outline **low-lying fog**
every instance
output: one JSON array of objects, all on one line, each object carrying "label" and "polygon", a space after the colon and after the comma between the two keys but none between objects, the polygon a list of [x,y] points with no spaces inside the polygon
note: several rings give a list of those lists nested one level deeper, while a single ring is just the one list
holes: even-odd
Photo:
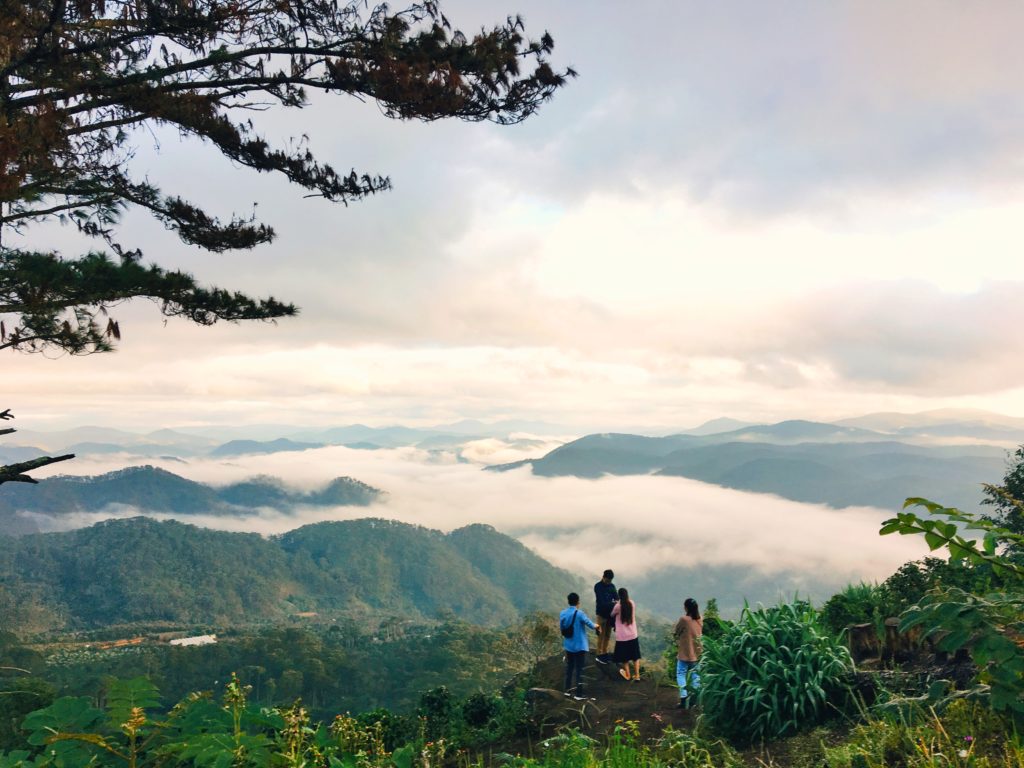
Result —
[{"label": "low-lying fog", "polygon": [[[849,508],[842,510],[723,488],[683,478],[648,476],[606,477],[597,480],[535,477],[526,467],[507,472],[483,471],[481,462],[518,459],[514,446],[492,439],[463,447],[461,454],[427,452],[412,448],[373,451],[331,447],[299,452],[244,456],[227,460],[143,461],[122,456],[80,459],[50,468],[50,473],[98,474],[132,464],[149,463],[197,481],[221,485],[266,473],[301,488],[320,487],[336,476],[350,476],[388,492],[370,507],[298,507],[290,513],[268,510],[244,517],[177,515],[178,519],[212,528],[276,534],[311,522],[369,517],[389,518],[446,531],[472,523],[486,523],[517,538],[551,562],[590,579],[607,567],[615,568],[620,585],[657,582],[660,595],[680,582],[678,590],[686,591],[687,572],[701,574],[701,590],[714,589],[714,574],[725,570],[735,582],[738,573],[746,585],[741,593],[755,600],[771,600],[780,592],[797,590],[822,600],[844,583],[883,579],[905,562],[928,553],[919,537],[878,536],[879,523],[893,513],[873,508]],[[102,519],[151,513],[123,507],[61,518],[60,527],[81,527]]]}]

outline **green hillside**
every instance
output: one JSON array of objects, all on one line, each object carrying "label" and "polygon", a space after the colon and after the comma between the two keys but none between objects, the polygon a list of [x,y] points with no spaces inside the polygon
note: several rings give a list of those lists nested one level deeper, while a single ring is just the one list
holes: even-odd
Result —
[{"label": "green hillside", "polygon": [[[172,521],[160,522],[145,517],[104,523],[64,533],[30,535],[19,538],[0,537],[0,587],[15,598],[33,599],[55,613],[61,626],[73,628],[135,622],[222,623],[284,617],[287,609],[282,592],[291,579],[287,556],[279,547],[256,534],[220,532]],[[8,624],[1,615],[0,624]]]},{"label": "green hillside", "polygon": [[499,533],[490,525],[474,524],[453,531],[448,537],[452,546],[492,582],[508,594],[520,613],[541,610],[551,610],[552,605],[561,606],[565,596],[571,589],[586,594],[581,579],[561,569],[555,568],[517,540]]},{"label": "green hillside", "polygon": [[343,523],[327,522],[306,526],[282,535],[276,543],[290,556],[296,575],[306,587],[308,596],[315,605],[359,612],[368,608],[393,615],[438,616],[448,612],[484,624],[497,623],[512,618],[517,611],[509,595],[490,581],[455,550],[444,533],[392,521],[371,519]]},{"label": "green hillside", "polygon": [[37,485],[8,484],[0,495],[0,533],[15,535],[40,530],[32,524],[32,515],[56,518],[69,513],[101,511],[115,504],[153,512],[163,512],[183,515],[200,514],[234,515],[267,507],[283,511],[302,505],[322,506],[369,505],[382,495],[382,491],[349,477],[337,477],[323,488],[307,492],[288,487],[276,477],[260,476],[223,486],[214,486],[193,481],[159,468],[147,465],[129,467],[97,476],[59,476],[43,479]]},{"label": "green hillside", "polygon": [[[21,632],[98,627],[135,622],[239,626],[279,620],[297,612],[317,612],[324,623],[346,617],[420,621],[453,616],[476,624],[505,624],[534,608],[560,607],[568,590],[578,587],[579,580],[547,563],[514,540],[486,526],[475,526],[449,534],[397,522],[371,519],[317,523],[268,540],[254,534],[215,531],[177,522],[137,518],[107,522],[69,532],[0,538],[0,626]],[[529,595],[520,585],[530,583]]]}]

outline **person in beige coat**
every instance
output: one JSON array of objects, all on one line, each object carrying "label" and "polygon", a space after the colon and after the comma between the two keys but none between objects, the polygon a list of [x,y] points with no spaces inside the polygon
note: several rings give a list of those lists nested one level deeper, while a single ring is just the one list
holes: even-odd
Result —
[{"label": "person in beige coat", "polygon": [[685,709],[694,705],[692,694],[696,694],[700,686],[700,680],[697,669],[702,647],[701,641],[702,633],[702,620],[697,602],[691,597],[684,600],[684,614],[675,625],[674,634],[677,646],[677,660],[676,673],[680,694],[679,708]]}]

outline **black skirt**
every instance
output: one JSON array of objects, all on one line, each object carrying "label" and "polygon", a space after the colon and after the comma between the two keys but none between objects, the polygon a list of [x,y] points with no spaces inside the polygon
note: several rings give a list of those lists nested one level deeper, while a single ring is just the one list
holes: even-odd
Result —
[{"label": "black skirt", "polygon": [[620,641],[616,640],[614,649],[613,658],[614,662],[620,663],[642,659],[638,637],[633,639]]}]

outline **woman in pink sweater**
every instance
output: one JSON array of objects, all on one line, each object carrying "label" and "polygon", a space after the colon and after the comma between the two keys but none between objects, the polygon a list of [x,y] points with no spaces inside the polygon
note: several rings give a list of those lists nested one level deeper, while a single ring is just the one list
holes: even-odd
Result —
[{"label": "woman in pink sweater", "polygon": [[618,593],[619,600],[613,608],[611,614],[614,621],[615,641],[613,660],[620,665],[619,673],[626,680],[638,681],[640,676],[640,663],[641,655],[638,637],[638,627],[636,616],[635,604],[629,597],[628,591],[624,588],[619,588]]}]

